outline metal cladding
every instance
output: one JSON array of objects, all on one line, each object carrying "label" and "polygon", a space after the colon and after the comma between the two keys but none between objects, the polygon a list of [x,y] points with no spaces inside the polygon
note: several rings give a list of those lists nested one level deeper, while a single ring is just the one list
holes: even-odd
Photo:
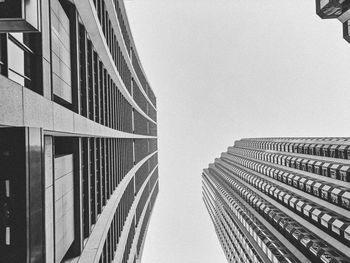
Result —
[{"label": "metal cladding", "polygon": [[204,170],[202,175],[203,181],[203,199],[214,225],[216,232],[228,261],[229,262],[318,262],[341,263],[350,262],[350,138],[251,138],[238,141]]},{"label": "metal cladding", "polygon": [[146,77],[136,50],[128,21],[123,0],[4,0],[0,1],[0,168],[0,262],[13,263],[24,262],[139,263],[141,260],[145,237],[159,189],[158,169],[157,107],[155,95]]}]

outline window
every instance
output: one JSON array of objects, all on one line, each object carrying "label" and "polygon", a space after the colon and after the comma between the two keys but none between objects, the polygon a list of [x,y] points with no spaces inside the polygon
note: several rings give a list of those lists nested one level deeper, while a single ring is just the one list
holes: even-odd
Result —
[{"label": "window", "polygon": [[13,33],[8,35],[8,77],[21,85],[31,89],[34,88],[33,84],[34,70],[35,66],[33,46],[33,41],[31,41],[31,37],[29,34],[21,33]]},{"label": "window", "polygon": [[6,34],[0,34],[0,74],[2,75],[6,75],[7,77],[6,57],[7,53],[6,40]]}]

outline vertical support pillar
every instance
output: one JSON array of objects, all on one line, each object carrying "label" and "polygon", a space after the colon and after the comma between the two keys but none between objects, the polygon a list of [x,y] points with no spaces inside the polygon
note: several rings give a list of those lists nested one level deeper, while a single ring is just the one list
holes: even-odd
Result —
[{"label": "vertical support pillar", "polygon": [[82,174],[83,180],[83,197],[84,217],[83,221],[84,233],[84,238],[88,237],[90,235],[91,227],[91,215],[90,217],[91,211],[91,199],[90,192],[91,184],[90,177],[91,171],[90,162],[91,158],[90,153],[90,149],[91,147],[89,138],[83,138],[83,157],[82,163],[83,165],[83,171],[82,169],[83,175]]},{"label": "vertical support pillar", "polygon": [[79,20],[77,11],[75,5],[67,1],[65,1],[62,5],[69,17],[70,23],[70,41],[71,59],[72,91],[72,110],[78,114],[82,114],[80,108],[81,110],[81,106],[80,95],[79,97],[81,87],[80,86],[80,72],[79,67],[80,69],[79,54]]},{"label": "vertical support pillar", "polygon": [[44,246],[44,218],[43,207],[44,203],[43,148],[43,141],[42,130],[38,128],[18,127],[0,128],[0,164],[2,171],[0,174],[0,205],[4,208],[0,213],[0,246],[0,254],[4,262],[24,262],[29,263],[44,262],[45,253]]},{"label": "vertical support pillar", "polygon": [[53,146],[53,138],[50,136],[44,136],[44,153],[45,175],[45,250],[45,254],[46,262],[54,262],[55,257],[54,244],[55,237],[54,234],[55,233],[54,228],[54,184],[54,171],[53,165],[54,161]]},{"label": "vertical support pillar", "polygon": [[44,199],[43,190],[44,182],[43,167],[44,169],[43,160],[43,134],[41,129],[37,128],[25,128],[27,136],[27,143],[26,143],[28,175],[27,189],[29,204],[27,200],[27,212],[29,216],[29,220],[27,222],[27,230],[29,234],[28,246],[29,248],[30,258],[29,262],[33,263],[40,262],[44,262],[44,221],[44,216],[43,209]]},{"label": "vertical support pillar", "polygon": [[83,211],[82,180],[82,172],[83,174],[82,167],[82,138],[74,138],[72,147],[74,159],[73,158],[74,189],[74,241],[71,248],[72,256],[76,256],[80,255],[80,254],[83,249]]},{"label": "vertical support pillar", "polygon": [[91,153],[92,151],[91,160],[92,165],[91,172],[91,179],[90,181],[92,186],[91,189],[90,197],[92,201],[91,210],[92,208],[92,217],[91,224],[95,224],[97,217],[98,205],[98,197],[97,192],[98,194],[97,188],[98,190],[97,181],[98,183],[97,178],[98,174],[97,169],[97,151],[96,147],[97,143],[97,139],[95,138],[91,138],[90,141]]},{"label": "vertical support pillar", "polygon": [[42,77],[43,81],[42,82],[43,96],[50,100],[53,98],[51,82],[51,25],[50,4],[50,0],[42,0],[41,3],[42,9],[41,13],[42,21],[41,25],[42,27],[41,35],[42,47]]}]

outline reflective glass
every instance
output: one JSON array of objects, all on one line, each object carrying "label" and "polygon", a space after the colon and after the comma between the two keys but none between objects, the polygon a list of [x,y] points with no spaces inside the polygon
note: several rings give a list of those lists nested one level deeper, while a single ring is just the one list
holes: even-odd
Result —
[{"label": "reflective glass", "polygon": [[16,45],[11,41],[9,41],[8,44],[8,54],[9,62],[8,60],[9,69],[10,69],[18,73],[19,74],[24,75],[24,51]]},{"label": "reflective glass", "polygon": [[21,43],[25,45],[29,50],[33,52],[35,42],[34,39],[34,34],[32,33],[10,33],[10,35]]},{"label": "reflective glass", "polygon": [[12,80],[23,86],[25,86],[25,79],[21,76],[14,72],[10,70],[8,73],[8,77]]},{"label": "reflective glass", "polygon": [[22,18],[22,1],[20,0],[8,0],[4,1],[0,1],[0,18]]},{"label": "reflective glass", "polygon": [[0,74],[5,74],[5,69],[6,71],[5,65],[6,61],[5,60],[5,54],[6,50],[5,39],[6,35],[4,34],[0,34]]},{"label": "reflective glass", "polygon": [[31,64],[32,58],[32,54],[28,53],[25,51],[19,46],[11,40],[9,38],[8,45],[8,58],[9,78],[11,79],[26,87],[30,88],[30,84],[32,72],[32,67],[31,69],[32,63]]}]

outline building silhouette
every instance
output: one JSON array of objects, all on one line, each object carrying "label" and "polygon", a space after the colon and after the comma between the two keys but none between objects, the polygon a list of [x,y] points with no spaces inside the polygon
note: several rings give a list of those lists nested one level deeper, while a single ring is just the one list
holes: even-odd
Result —
[{"label": "building silhouette", "polygon": [[218,237],[227,258],[228,262],[304,262],[341,263],[350,262],[350,140],[346,138],[258,138],[254,139],[243,139],[238,141],[204,170],[202,175],[203,181],[203,199],[214,225]]},{"label": "building silhouette", "polygon": [[92,262],[100,263],[115,262],[140,262],[145,236],[158,191],[157,121],[156,98],[148,82],[138,56],[122,0],[6,0],[0,2],[0,212],[0,262],[12,263],[37,262]]},{"label": "building silhouette", "polygon": [[342,23],[343,27],[343,37],[346,41],[350,43],[350,1],[348,0],[316,0],[316,13],[323,19],[337,19]]}]

